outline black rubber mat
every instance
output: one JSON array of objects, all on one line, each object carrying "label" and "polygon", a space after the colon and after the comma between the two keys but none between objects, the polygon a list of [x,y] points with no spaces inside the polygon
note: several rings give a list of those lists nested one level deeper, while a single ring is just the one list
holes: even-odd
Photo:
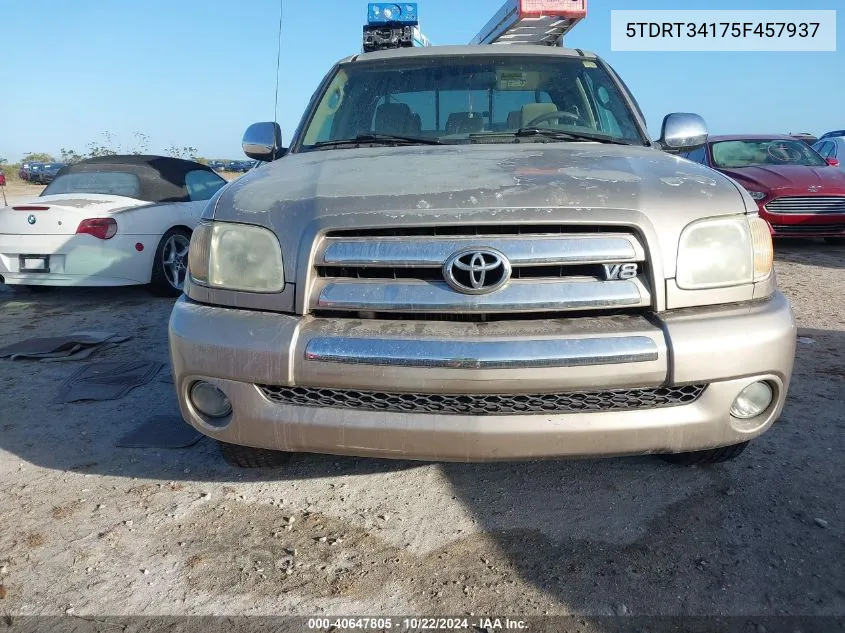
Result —
[{"label": "black rubber mat", "polygon": [[86,365],[72,374],[60,387],[54,403],[67,403],[88,400],[111,400],[121,398],[134,388],[149,383],[163,367],[164,363],[152,361],[104,361]]},{"label": "black rubber mat", "polygon": [[191,426],[184,422],[180,415],[161,415],[156,416],[145,422],[137,428],[123,437],[116,443],[116,447],[129,448],[157,448],[170,449],[189,448],[205,437]]},{"label": "black rubber mat", "polygon": [[9,358],[10,360],[27,359],[51,361],[60,360],[80,360],[86,358],[99,348],[123,342],[130,338],[112,333],[90,331],[92,332],[79,332],[63,336],[28,339],[0,348],[0,358]]}]

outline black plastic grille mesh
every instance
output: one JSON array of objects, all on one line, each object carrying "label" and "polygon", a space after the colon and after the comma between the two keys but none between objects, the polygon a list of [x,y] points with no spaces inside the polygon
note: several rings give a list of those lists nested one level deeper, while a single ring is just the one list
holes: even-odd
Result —
[{"label": "black plastic grille mesh", "polygon": [[673,387],[586,392],[527,394],[433,394],[363,391],[308,387],[294,387],[259,385],[260,390],[270,400],[281,404],[358,410],[467,415],[498,415],[568,413],[659,408],[682,405],[697,401],[707,385],[693,385]]}]

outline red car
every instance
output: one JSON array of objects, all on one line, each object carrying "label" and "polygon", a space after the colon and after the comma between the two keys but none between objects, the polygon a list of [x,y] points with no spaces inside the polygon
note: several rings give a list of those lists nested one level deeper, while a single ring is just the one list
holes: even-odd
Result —
[{"label": "red car", "polygon": [[761,216],[769,222],[774,237],[823,237],[834,242],[845,239],[845,172],[836,168],[839,164],[836,159],[825,159],[805,143],[790,136],[768,135],[711,136],[705,147],[681,155],[717,170],[738,182],[757,202]]},{"label": "red car", "polygon": [[6,185],[6,177],[3,171],[1,169],[0,172],[0,187],[5,187]]}]

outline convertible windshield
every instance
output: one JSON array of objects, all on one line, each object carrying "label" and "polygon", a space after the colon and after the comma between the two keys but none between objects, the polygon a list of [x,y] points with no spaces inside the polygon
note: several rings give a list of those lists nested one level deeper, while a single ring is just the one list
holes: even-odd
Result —
[{"label": "convertible windshield", "polygon": [[821,156],[803,142],[798,140],[788,140],[774,139],[772,140],[740,140],[722,141],[712,144],[711,148],[714,166],[721,168],[737,168],[770,165],[825,166],[826,162]]},{"label": "convertible windshield", "polygon": [[[632,112],[612,78],[597,62],[578,57],[511,55],[459,56],[344,64],[337,70],[317,104],[302,136],[303,149],[321,149],[347,147],[351,144],[409,144],[493,142],[498,138],[528,142],[590,141],[590,136],[641,145],[645,143]],[[557,136],[517,134],[529,128],[548,129],[570,133]]]}]

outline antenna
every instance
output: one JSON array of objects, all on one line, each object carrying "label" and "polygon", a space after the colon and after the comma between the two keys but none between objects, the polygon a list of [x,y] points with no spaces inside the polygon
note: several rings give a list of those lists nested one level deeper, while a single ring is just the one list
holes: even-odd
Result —
[{"label": "antenna", "polygon": [[284,0],[280,0],[280,9],[278,33],[277,65],[276,72],[276,85],[275,92],[274,115],[273,121],[278,124],[278,119],[277,115],[280,78],[280,64],[281,54],[282,32],[283,4]]}]

